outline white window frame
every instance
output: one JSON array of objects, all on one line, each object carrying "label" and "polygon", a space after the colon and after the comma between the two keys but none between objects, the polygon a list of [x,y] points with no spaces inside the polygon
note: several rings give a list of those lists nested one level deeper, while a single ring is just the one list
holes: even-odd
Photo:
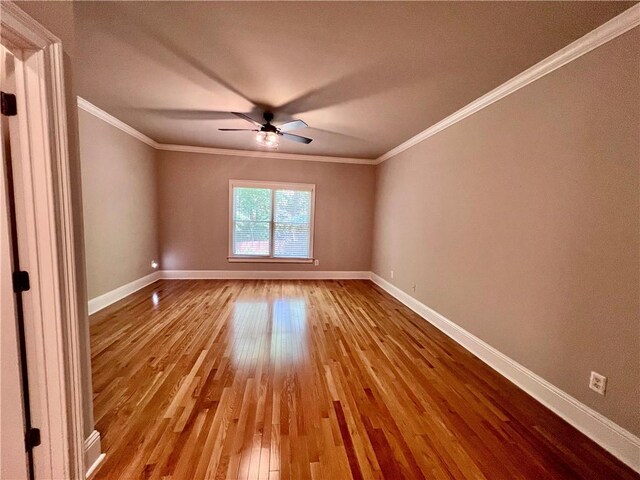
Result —
[{"label": "white window frame", "polygon": [[[242,180],[229,180],[229,211],[228,234],[228,261],[240,263],[314,263],[314,238],[315,216],[315,184]],[[233,250],[234,222],[234,196],[233,194],[234,188],[254,188],[271,189],[272,193],[272,207],[270,225],[270,254],[262,256],[234,255]],[[273,256],[274,246],[275,246],[274,235],[275,190],[282,190],[280,189],[307,191],[311,191],[310,233],[309,258],[285,258]]]}]

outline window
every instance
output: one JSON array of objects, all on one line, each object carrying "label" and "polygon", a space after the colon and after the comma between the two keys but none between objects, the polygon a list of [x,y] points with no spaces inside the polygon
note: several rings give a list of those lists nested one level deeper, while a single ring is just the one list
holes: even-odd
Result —
[{"label": "window", "polygon": [[242,261],[311,262],[313,257],[313,222],[315,191],[315,186],[308,184],[293,184],[230,180],[230,189],[229,261]]}]

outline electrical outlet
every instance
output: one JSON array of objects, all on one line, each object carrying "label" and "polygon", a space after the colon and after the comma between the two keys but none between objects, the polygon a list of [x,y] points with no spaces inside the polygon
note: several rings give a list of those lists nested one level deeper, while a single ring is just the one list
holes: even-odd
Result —
[{"label": "electrical outlet", "polygon": [[318,259],[315,259],[314,261],[314,265],[317,266],[319,266],[320,263]]},{"label": "electrical outlet", "polygon": [[390,272],[390,278],[393,279],[394,277],[394,272],[392,269]]},{"label": "electrical outlet", "polygon": [[592,370],[590,377],[589,388],[601,395],[605,395],[606,389],[607,379],[608,378],[593,371]]}]

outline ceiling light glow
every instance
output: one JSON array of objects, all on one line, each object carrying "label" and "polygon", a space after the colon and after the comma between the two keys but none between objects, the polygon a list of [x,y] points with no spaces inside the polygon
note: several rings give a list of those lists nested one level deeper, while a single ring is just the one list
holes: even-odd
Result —
[{"label": "ceiling light glow", "polygon": [[256,136],[256,141],[261,145],[265,146],[269,148],[274,148],[278,147],[279,141],[277,133],[271,132],[259,131]]}]

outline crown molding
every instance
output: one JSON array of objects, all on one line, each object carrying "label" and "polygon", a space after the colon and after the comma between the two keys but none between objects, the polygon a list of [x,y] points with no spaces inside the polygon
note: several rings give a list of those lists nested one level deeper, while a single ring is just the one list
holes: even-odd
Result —
[{"label": "crown molding", "polygon": [[217,155],[236,156],[255,158],[263,158],[283,160],[291,160],[321,162],[375,165],[376,159],[367,159],[344,157],[340,157],[274,152],[241,150],[194,146],[165,144],[159,143],[91,103],[78,95],[77,100],[78,107],[150,146],[157,150]]},{"label": "crown molding", "polygon": [[637,4],[565,47],[516,76],[437,123],[377,158],[375,163],[379,164],[406,150],[505,97],[602,45],[612,40],[640,24],[640,4]]},{"label": "crown molding", "polygon": [[78,108],[79,108],[91,114],[126,133],[152,147],[157,149],[159,144],[154,140],[147,136],[125,123],[91,103],[78,95],[77,100]]},{"label": "crown molding", "polygon": [[0,8],[2,19],[2,29],[0,35],[10,41],[16,42],[20,47],[25,40],[29,43],[31,48],[35,47],[44,48],[52,44],[60,44],[61,40],[27,14],[12,1],[4,1],[0,3]]},{"label": "crown molding", "polygon": [[602,45],[612,40],[640,24],[640,4],[637,4],[565,47],[447,117],[382,155],[376,159],[367,159],[260,151],[240,150],[183,145],[161,144],[150,138],[89,102],[78,96],[78,107],[90,113],[148,145],[158,150],[193,153],[273,159],[355,164],[376,165],[385,161],[477,112]]},{"label": "crown molding", "polygon": [[163,144],[158,144],[157,149],[167,151],[195,153],[258,158],[262,158],[284,160],[291,160],[321,162],[357,164],[375,165],[376,159],[366,159],[343,157],[339,157],[299,154],[284,153],[278,152],[256,151],[227,149],[204,147]]}]

